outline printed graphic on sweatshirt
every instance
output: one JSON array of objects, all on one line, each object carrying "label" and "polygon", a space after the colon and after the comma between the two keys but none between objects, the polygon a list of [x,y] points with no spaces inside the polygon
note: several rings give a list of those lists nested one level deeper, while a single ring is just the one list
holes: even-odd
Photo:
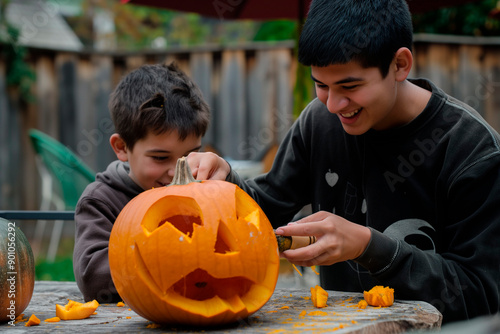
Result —
[{"label": "printed graphic on sweatshirt", "polygon": [[333,172],[329,169],[330,170],[326,173],[325,178],[327,183],[330,187],[334,187],[338,181],[339,177],[337,173]]},{"label": "printed graphic on sweatshirt", "polygon": [[422,250],[434,253],[436,252],[435,244],[430,234],[436,231],[427,221],[419,219],[403,219],[392,224],[384,230],[384,234],[395,239],[402,240]]},{"label": "printed graphic on sweatshirt", "polygon": [[[344,205],[344,212],[349,215],[354,215],[356,210],[358,206],[358,195],[357,188],[353,185],[351,183],[347,183],[346,190]],[[337,184],[339,180],[339,175],[335,172],[330,169],[325,173],[325,179],[328,185],[333,188]],[[363,199],[361,206],[361,213],[366,214],[367,208],[366,199]],[[333,213],[335,213],[335,208],[333,208]]]}]

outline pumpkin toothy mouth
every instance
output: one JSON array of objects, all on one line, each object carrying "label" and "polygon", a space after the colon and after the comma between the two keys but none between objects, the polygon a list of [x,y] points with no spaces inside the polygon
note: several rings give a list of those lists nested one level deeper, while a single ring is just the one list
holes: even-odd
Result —
[{"label": "pumpkin toothy mouth", "polygon": [[248,295],[251,291],[260,288],[254,282],[243,277],[217,278],[211,275],[206,271],[200,268],[196,269],[179,280],[165,291],[156,283],[144,262],[136,244],[135,251],[136,262],[139,266],[138,271],[139,276],[149,287],[156,295],[163,295],[163,299],[181,308],[186,307],[196,313],[206,310],[206,306],[202,303],[210,301],[211,311],[214,315],[226,309],[230,309],[236,312],[240,312],[246,308],[244,301],[248,299]]},{"label": "pumpkin toothy mouth", "polygon": [[199,301],[207,300],[216,297],[218,297],[224,300],[228,300],[236,295],[242,297],[248,292],[254,283],[247,279],[242,277],[224,278],[215,278],[203,269],[196,269],[185,277],[178,281],[170,288],[168,292],[177,294],[188,299]]}]

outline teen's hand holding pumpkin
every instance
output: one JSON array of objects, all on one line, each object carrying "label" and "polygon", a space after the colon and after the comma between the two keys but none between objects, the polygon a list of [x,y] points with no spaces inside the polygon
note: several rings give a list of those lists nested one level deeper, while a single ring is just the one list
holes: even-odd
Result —
[{"label": "teen's hand holding pumpkin", "polygon": [[196,180],[225,180],[231,169],[227,161],[220,157],[214,153],[210,152],[192,152],[187,156],[187,160],[191,170]]},{"label": "teen's hand holding pumpkin", "polygon": [[279,235],[294,236],[314,236],[318,239],[314,244],[298,249],[284,251],[281,256],[285,258],[295,265],[305,266],[320,265],[330,265],[339,262],[355,259],[363,253],[369,243],[371,236],[371,232],[369,228],[358,224],[353,223],[337,215],[323,211],[320,211],[295,222],[289,224],[276,229],[275,233]]}]

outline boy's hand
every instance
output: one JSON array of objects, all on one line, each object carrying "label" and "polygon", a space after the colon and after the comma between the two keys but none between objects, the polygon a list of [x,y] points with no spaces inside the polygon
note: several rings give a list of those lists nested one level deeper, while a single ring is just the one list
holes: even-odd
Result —
[{"label": "boy's hand", "polygon": [[275,232],[277,235],[314,236],[318,239],[314,244],[298,249],[284,251],[281,255],[295,265],[305,266],[320,265],[330,265],[339,262],[355,259],[363,253],[369,243],[371,236],[371,232],[369,228],[349,221],[332,213],[322,211],[313,214],[302,219],[284,226],[277,228]]},{"label": "boy's hand", "polygon": [[191,170],[196,180],[225,180],[228,175],[230,171],[230,167],[227,161],[223,159],[214,153],[210,152],[192,152],[187,156],[187,160]]}]

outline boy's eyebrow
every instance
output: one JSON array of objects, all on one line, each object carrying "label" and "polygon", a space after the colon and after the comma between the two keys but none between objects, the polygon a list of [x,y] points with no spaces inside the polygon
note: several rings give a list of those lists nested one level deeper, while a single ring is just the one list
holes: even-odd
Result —
[{"label": "boy's eyebrow", "polygon": [[200,146],[202,145],[198,146],[188,151],[188,152],[192,152],[199,151],[200,150],[202,146]]},{"label": "boy's eyebrow", "polygon": [[[167,150],[157,149],[153,149],[146,151],[149,153],[171,153],[171,152]],[[188,152],[192,152],[197,151],[201,149],[201,145],[200,145],[188,151]]]},{"label": "boy's eyebrow", "polygon": [[[354,77],[348,77],[333,83],[338,85],[340,84],[344,84],[354,82],[364,81],[363,80],[362,78]],[[311,79],[316,82],[323,83],[317,79],[311,74]]]}]

